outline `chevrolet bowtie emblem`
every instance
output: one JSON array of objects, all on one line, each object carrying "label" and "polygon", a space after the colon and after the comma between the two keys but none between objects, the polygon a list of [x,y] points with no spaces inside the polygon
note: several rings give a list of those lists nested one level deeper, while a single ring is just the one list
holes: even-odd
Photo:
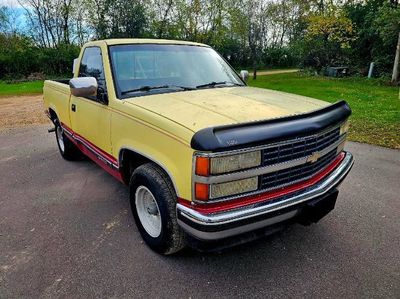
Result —
[{"label": "chevrolet bowtie emblem", "polygon": [[314,152],[312,155],[307,158],[307,162],[313,163],[317,161],[321,156],[322,155],[318,152]]}]

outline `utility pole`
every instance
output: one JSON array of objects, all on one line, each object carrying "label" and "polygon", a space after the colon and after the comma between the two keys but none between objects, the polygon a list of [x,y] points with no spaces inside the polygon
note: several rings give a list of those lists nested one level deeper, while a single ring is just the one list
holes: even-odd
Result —
[{"label": "utility pole", "polygon": [[396,49],[396,53],[393,67],[392,78],[391,82],[394,84],[396,84],[399,77],[399,69],[400,51],[400,31],[399,33],[398,40]]},{"label": "utility pole", "polygon": [[374,62],[371,62],[370,65],[368,74],[368,78],[372,78],[374,66]]}]

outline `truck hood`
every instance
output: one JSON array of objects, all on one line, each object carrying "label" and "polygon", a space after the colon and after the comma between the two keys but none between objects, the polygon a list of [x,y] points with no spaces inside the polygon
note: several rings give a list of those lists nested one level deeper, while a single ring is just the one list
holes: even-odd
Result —
[{"label": "truck hood", "polygon": [[132,98],[127,100],[128,103],[135,105],[164,117],[187,128],[192,131],[196,132],[204,128],[216,126],[264,120],[283,117],[305,113],[319,109],[328,106],[329,103],[307,97],[265,89],[249,87],[227,87],[223,88],[214,88],[161,94]]}]

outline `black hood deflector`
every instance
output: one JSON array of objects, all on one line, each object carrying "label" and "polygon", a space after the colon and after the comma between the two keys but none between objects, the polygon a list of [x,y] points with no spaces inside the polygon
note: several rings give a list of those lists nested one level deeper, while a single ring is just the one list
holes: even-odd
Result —
[{"label": "black hood deflector", "polygon": [[346,120],[351,115],[351,110],[348,104],[344,101],[340,101],[336,103],[315,111],[308,113],[286,117],[267,120],[205,128],[195,133],[191,141],[191,147],[196,150],[207,151],[223,151],[246,147],[255,146],[311,134],[340,123]]}]

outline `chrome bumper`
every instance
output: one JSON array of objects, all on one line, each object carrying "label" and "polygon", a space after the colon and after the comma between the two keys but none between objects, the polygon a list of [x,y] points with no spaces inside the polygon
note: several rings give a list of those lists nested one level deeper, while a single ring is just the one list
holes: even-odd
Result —
[{"label": "chrome bumper", "polygon": [[301,193],[296,193],[292,196],[279,201],[274,201],[273,203],[265,202],[247,206],[243,208],[230,211],[212,214],[203,214],[179,203],[177,205],[177,210],[178,224],[190,235],[200,240],[210,241],[222,239],[251,231],[289,220],[297,215],[301,205],[313,199],[324,196],[337,187],[347,175],[354,163],[352,154],[347,152],[341,163],[326,177],[312,187]]}]

